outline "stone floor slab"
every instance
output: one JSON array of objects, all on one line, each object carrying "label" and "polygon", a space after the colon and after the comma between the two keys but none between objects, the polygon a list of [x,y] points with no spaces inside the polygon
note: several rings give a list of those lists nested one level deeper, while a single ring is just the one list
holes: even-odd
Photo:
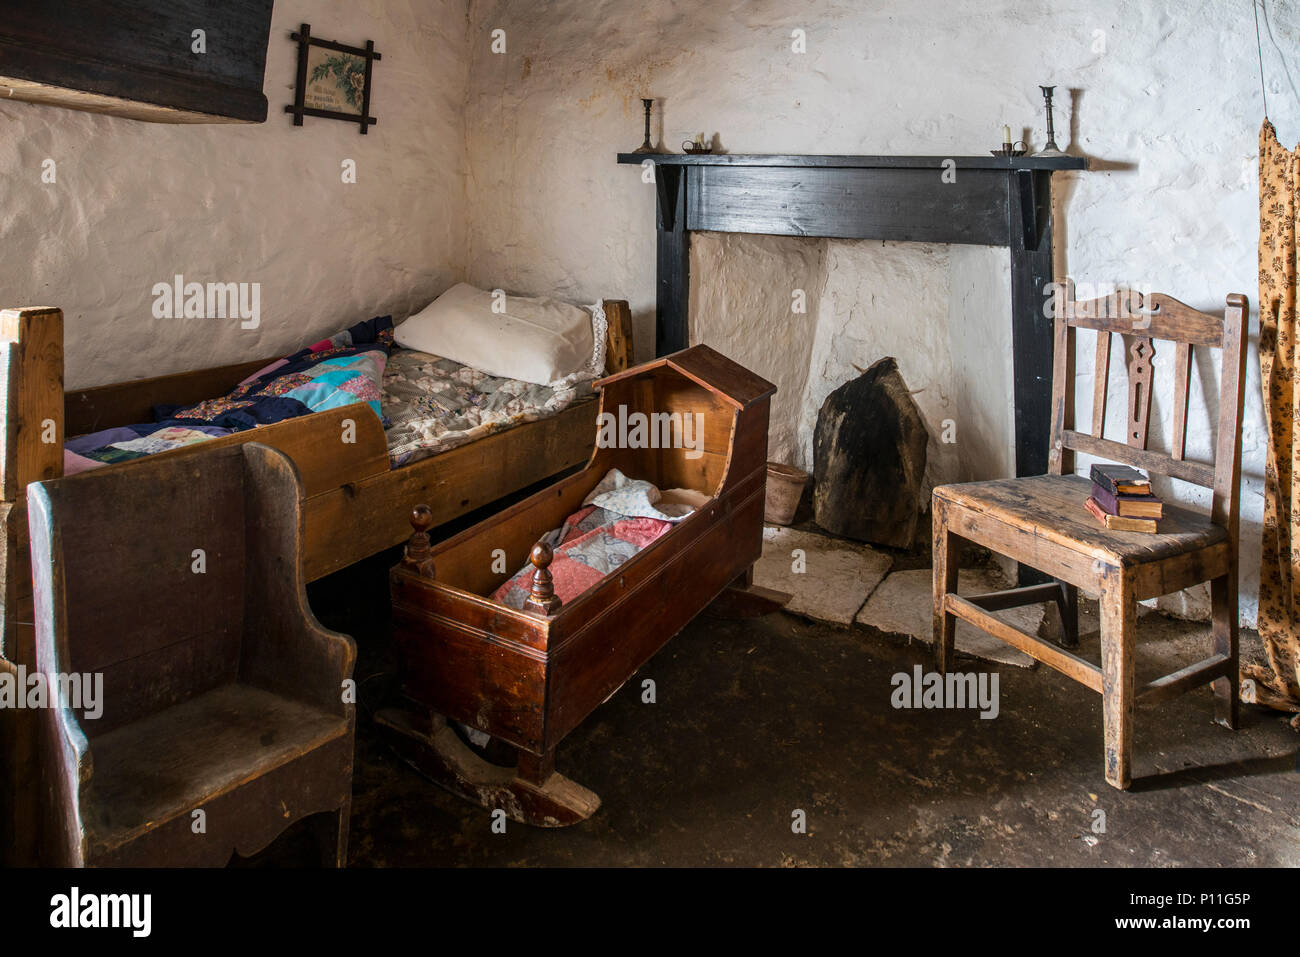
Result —
[{"label": "stone floor slab", "polygon": [[[856,618],[859,623],[870,625],[883,631],[908,635],[928,645],[932,643],[932,597],[933,577],[930,568],[891,573],[875,590]],[[980,659],[1029,668],[1036,664],[1033,658],[965,622],[958,621],[955,642],[957,649]],[[963,594],[979,594],[1013,587],[998,572],[991,569],[962,569],[959,573],[958,593]],[[1022,630],[1036,635],[1043,618],[1045,606],[1038,605],[1000,611],[996,613]]]},{"label": "stone floor slab", "polygon": [[827,536],[784,527],[767,527],[764,531],[763,556],[755,566],[755,584],[789,593],[793,596],[785,611],[812,619],[850,626],[857,612],[888,572],[893,558],[867,546]]}]

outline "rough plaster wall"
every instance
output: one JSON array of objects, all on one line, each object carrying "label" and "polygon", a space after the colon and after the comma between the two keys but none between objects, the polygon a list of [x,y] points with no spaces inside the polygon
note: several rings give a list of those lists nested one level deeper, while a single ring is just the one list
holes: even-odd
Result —
[{"label": "rough plaster wall", "polygon": [[[691,252],[691,274],[704,277],[692,298],[690,320],[691,342],[705,342],[772,381],[779,388],[772,405],[769,436],[769,458],[809,468],[800,427],[801,406],[808,376],[822,288],[825,283],[825,240],[702,232],[694,235]],[[795,302],[795,290],[803,291],[802,301]]]},{"label": "rough plaster wall", "polygon": [[1013,373],[1010,324],[1007,319],[1011,312],[1010,257],[1005,247],[951,246],[950,251],[950,295],[948,305],[949,347],[953,356],[953,376],[950,386],[952,433],[960,467],[955,478],[964,481],[991,479],[1014,474],[1015,465],[1013,400],[1011,394]]},{"label": "rough plaster wall", "polygon": [[[274,6],[264,87],[270,105],[267,123],[252,125],[162,125],[26,103],[0,101],[0,167],[6,171],[0,229],[6,263],[0,293],[4,306],[46,304],[63,307],[66,319],[66,385],[76,388],[282,353],[352,322],[390,311],[401,317],[422,306],[465,272],[464,104],[468,80],[467,9],[464,1],[282,0]],[[375,66],[373,112],[380,122],[364,137],[353,124],[310,118],[296,128],[282,109],[291,100],[297,48],[287,37],[305,19],[323,36],[352,44],[372,38],[384,58]],[[261,282],[261,327],[243,331],[235,319],[153,319],[151,286],[180,272],[188,281]],[[357,183],[341,183],[341,163],[346,157],[357,161]],[[41,184],[42,161],[55,159],[57,183]]]},{"label": "rough plaster wall", "polygon": [[955,477],[955,447],[937,441],[952,410],[949,384],[952,377],[952,358],[948,342],[947,316],[949,251],[947,246],[869,241],[835,241],[827,244],[825,285],[821,293],[810,370],[802,402],[799,434],[803,463],[811,464],[817,414],[827,395],[884,356],[895,356],[901,374],[919,408],[931,437],[927,451],[926,487]]},{"label": "rough plaster wall", "polygon": [[[635,0],[471,0],[472,64],[469,116],[472,278],[576,296],[617,295],[631,300],[642,357],[652,348],[654,297],[653,187],[612,157],[641,141],[640,95],[656,96],[655,138],[671,149],[697,131],[713,132],[730,152],[975,154],[995,145],[1004,121],[1035,148],[1043,144],[1040,82],[1058,85],[1058,141],[1096,164],[1091,172],[1057,176],[1056,231],[1058,269],[1081,279],[1146,283],[1205,309],[1219,308],[1229,290],[1256,296],[1257,199],[1255,161],[1261,111],[1250,0],[912,0],[905,2],[741,0],[703,4],[678,0],[649,5]],[[877,293],[915,312],[927,305],[938,323],[947,320],[958,426],[957,469],[979,474],[995,467],[1012,449],[1006,364],[994,376],[992,344],[974,356],[962,346],[994,326],[980,308],[1007,315],[1006,272],[987,277],[992,290],[979,291],[968,262],[951,256],[948,279],[929,271],[934,281],[954,291],[956,302],[934,302],[934,291],[906,286]],[[1300,138],[1300,97],[1283,64],[1296,76],[1300,9],[1286,0],[1265,0],[1277,47],[1264,37],[1272,118],[1284,143]],[[1263,459],[1257,356],[1252,348],[1247,410],[1242,573],[1243,618],[1254,621]],[[829,389],[826,369],[850,375],[851,364],[815,350],[806,403]],[[490,53],[492,29],[507,31],[507,53]],[[791,52],[793,29],[806,30],[807,53]],[[695,272],[694,295],[702,296],[711,277]],[[899,267],[896,279],[908,285],[915,276]],[[1204,416],[1206,403],[1194,398],[1193,416]],[[793,367],[778,376],[798,380]]]}]

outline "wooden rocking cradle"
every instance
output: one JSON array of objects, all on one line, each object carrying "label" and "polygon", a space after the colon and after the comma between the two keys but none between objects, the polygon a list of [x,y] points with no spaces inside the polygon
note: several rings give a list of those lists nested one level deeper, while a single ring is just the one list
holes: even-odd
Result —
[{"label": "wooden rocking cradle", "polygon": [[[602,416],[660,415],[702,415],[702,441],[696,448],[618,447],[599,441],[586,468],[433,548],[428,542],[429,513],[422,505],[411,516],[415,531],[402,562],[391,571],[391,591],[404,692],[421,710],[387,710],[378,715],[403,759],[451,790],[524,823],[562,827],[587,818],[600,806],[598,795],[553,771],[557,744],[626,682],[655,652],[722,593],[742,591],[751,584],[749,572],[761,553],[769,404],[776,387],[702,344],[598,381]],[[702,506],[571,601],[561,604],[550,584],[551,549],[537,540],[575,512],[611,467],[664,489],[683,488],[707,495]],[[518,768],[498,767],[482,759],[462,742],[446,719],[455,720],[509,744],[519,752]],[[516,610],[487,597],[529,558],[536,570],[524,610]],[[768,610],[779,606],[781,597],[751,589],[746,593]]]}]

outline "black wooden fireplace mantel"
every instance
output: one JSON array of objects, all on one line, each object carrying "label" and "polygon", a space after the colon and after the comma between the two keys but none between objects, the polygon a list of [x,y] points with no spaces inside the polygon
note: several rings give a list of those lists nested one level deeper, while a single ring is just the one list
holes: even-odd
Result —
[{"label": "black wooden fireplace mantel", "polygon": [[1013,385],[1017,475],[1033,475],[1047,472],[1052,358],[1052,322],[1043,309],[1052,277],[1051,172],[1086,169],[1086,159],[1075,157],[756,155],[690,155],[618,153],[619,164],[654,163],[657,194],[657,356],[688,347],[689,237],[695,230],[832,238],[1007,246],[1011,256]]}]

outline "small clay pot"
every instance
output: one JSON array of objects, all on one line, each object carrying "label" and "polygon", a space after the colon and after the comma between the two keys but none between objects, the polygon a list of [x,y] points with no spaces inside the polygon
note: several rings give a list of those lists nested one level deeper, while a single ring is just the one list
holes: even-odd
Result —
[{"label": "small clay pot", "polygon": [[765,522],[770,525],[788,526],[793,519],[804,490],[811,477],[809,473],[789,465],[776,462],[767,462],[766,474]]}]

